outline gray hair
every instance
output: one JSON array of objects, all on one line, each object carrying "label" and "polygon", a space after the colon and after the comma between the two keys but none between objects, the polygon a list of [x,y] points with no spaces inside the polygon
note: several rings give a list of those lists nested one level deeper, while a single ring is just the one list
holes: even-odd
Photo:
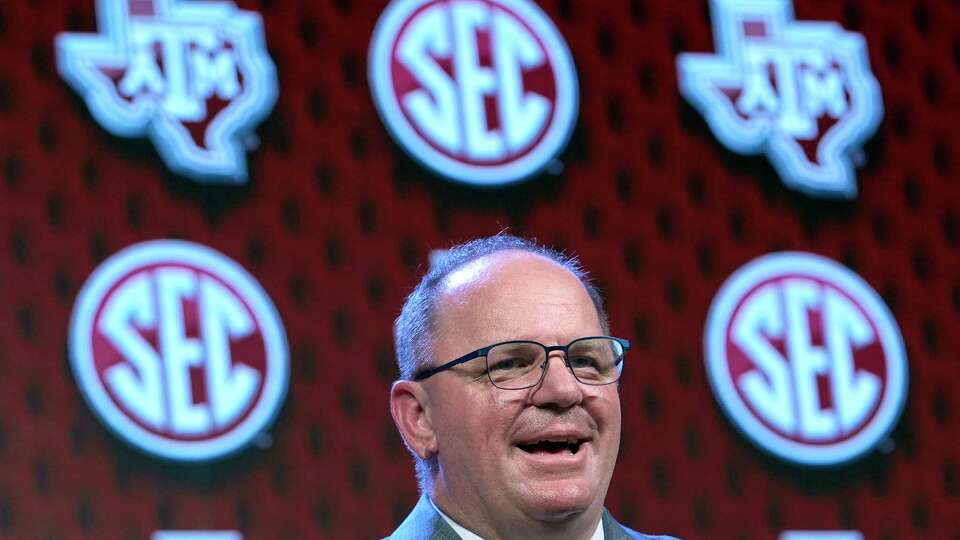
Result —
[{"label": "gray hair", "polygon": [[[433,334],[436,328],[435,312],[441,284],[450,273],[464,265],[481,258],[501,251],[518,250],[533,253],[556,263],[576,276],[586,290],[596,309],[602,330],[609,334],[609,322],[599,290],[590,280],[577,257],[541,245],[534,241],[502,233],[497,235],[472,240],[452,247],[434,258],[428,271],[406,299],[394,326],[394,338],[396,355],[401,379],[412,380],[417,371],[431,364],[432,356]],[[428,488],[437,469],[436,459],[425,460],[414,454],[418,482],[422,492]]]}]

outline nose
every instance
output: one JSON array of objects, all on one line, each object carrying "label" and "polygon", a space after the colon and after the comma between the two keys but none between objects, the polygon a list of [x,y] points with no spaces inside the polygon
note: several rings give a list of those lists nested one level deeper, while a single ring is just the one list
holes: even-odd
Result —
[{"label": "nose", "polygon": [[568,408],[580,403],[583,398],[583,388],[581,384],[574,376],[571,370],[567,368],[563,355],[558,353],[548,356],[541,369],[545,370],[540,385],[534,387],[531,397],[534,405],[544,407]]}]

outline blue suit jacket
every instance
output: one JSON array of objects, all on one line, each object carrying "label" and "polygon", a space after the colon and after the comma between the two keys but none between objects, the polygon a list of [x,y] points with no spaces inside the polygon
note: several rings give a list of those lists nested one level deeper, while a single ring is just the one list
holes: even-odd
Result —
[{"label": "blue suit jacket", "polygon": [[[387,540],[461,540],[460,536],[453,530],[435,509],[426,496],[422,496],[414,509]],[[650,536],[639,533],[620,524],[605,510],[602,517],[602,524],[605,540],[677,540],[668,536]]]}]

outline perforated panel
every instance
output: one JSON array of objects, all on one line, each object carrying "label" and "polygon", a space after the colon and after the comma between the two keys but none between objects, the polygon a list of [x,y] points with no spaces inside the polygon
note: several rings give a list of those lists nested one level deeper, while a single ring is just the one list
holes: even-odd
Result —
[{"label": "perforated panel", "polygon": [[[580,120],[557,175],[547,174],[505,190],[477,191],[438,180],[415,164],[392,142],[375,113],[366,83],[366,50],[381,4],[346,0],[238,2],[263,14],[268,46],[278,68],[281,96],[272,115],[258,130],[261,146],[250,158],[251,183],[242,187],[203,187],[168,173],[149,142],[108,136],[56,72],[52,44],[58,31],[95,31],[94,0],[13,0],[0,4],[0,464],[0,538],[145,538],[156,529],[240,529],[246,538],[375,538],[389,533],[417,498],[412,468],[387,411],[387,389],[396,376],[390,329],[404,295],[423,273],[429,250],[505,228],[578,253],[607,294],[614,332],[635,342],[621,390],[625,437],[607,504],[618,518],[640,530],[697,538],[770,539],[785,529],[858,529],[872,539],[960,538],[957,415],[960,296],[956,121],[960,116],[960,11],[954,1],[890,2],[796,0],[797,19],[834,20],[867,38],[871,64],[883,90],[886,118],[866,149],[867,165],[859,173],[860,196],[853,202],[814,201],[785,189],[765,159],[737,157],[718,144],[700,116],[678,95],[674,63],[677,52],[714,50],[707,5],[698,1],[540,2],[570,45],[581,81]],[[243,264],[261,283],[279,308],[290,342],[293,375],[289,398],[268,443],[213,466],[187,467],[155,462],[116,442],[82,401],[66,361],[66,336],[73,299],[88,275],[105,257],[133,243],[153,238],[183,238],[211,246]],[[905,414],[887,449],[837,471],[811,472],[783,465],[752,448],[721,415],[706,381],[700,344],[705,313],[718,286],[739,266],[760,254],[785,248],[820,253],[849,265],[882,294],[901,326],[911,364],[910,394]]]}]

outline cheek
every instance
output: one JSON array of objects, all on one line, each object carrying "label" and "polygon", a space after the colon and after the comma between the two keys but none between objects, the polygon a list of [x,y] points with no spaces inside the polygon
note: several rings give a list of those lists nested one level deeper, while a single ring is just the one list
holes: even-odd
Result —
[{"label": "cheek", "polygon": [[485,395],[482,404],[477,403],[479,408],[476,412],[478,427],[484,431],[484,438],[504,440],[516,417],[523,409],[522,397],[508,394],[496,389],[490,389]]},{"label": "cheek", "polygon": [[441,422],[436,432],[441,435],[441,441],[452,447],[456,447],[464,454],[489,454],[492,449],[502,445],[512,421],[520,407],[512,400],[499,399],[494,389],[461,387],[459,393],[444,403],[436,404],[443,408],[440,416]]},{"label": "cheek", "polygon": [[474,401],[473,406],[466,414],[465,418],[455,419],[463,424],[465,429],[469,429],[470,433],[465,435],[475,447],[467,450],[475,453],[482,452],[480,458],[489,461],[500,460],[510,449],[509,444],[511,431],[515,428],[516,420],[524,410],[524,405],[522,392],[508,393],[487,388],[482,398]]},{"label": "cheek", "polygon": [[601,392],[591,404],[592,408],[591,413],[600,425],[602,429],[618,437],[621,429],[621,412],[619,394],[613,384],[608,387],[603,387]]}]

